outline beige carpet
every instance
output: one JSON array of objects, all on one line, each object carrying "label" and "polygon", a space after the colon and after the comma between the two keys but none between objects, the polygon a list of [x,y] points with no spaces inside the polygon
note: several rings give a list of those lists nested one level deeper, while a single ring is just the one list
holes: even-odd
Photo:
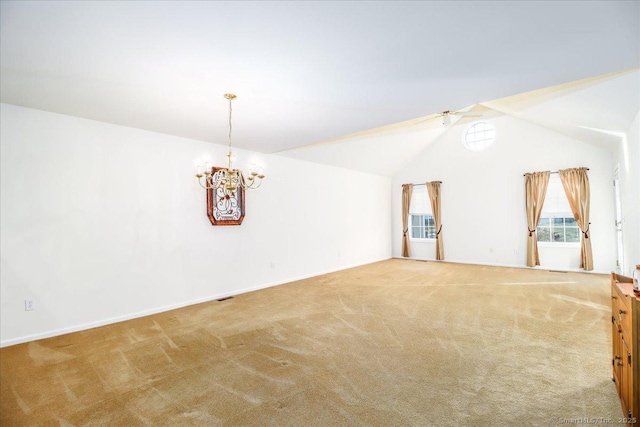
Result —
[{"label": "beige carpet", "polygon": [[622,414],[611,379],[609,284],[607,276],[397,260],[390,260],[238,296],[100,328],[0,349],[1,426],[69,425],[326,426],[550,426],[585,417],[613,422],[597,425],[615,425]]}]

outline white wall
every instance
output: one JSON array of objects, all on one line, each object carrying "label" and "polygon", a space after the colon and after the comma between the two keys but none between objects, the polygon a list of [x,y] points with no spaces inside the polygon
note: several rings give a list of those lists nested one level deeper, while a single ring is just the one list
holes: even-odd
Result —
[{"label": "white wall", "polygon": [[[442,181],[442,198],[443,234],[446,260],[450,261],[498,265],[525,266],[527,229],[525,211],[524,182],[523,173],[584,166],[590,168],[589,175],[591,190],[591,231],[595,271],[608,272],[615,267],[615,247],[612,175],[613,167],[612,154],[605,150],[569,138],[516,118],[486,113],[485,117],[493,121],[497,129],[497,140],[487,150],[475,153],[464,148],[461,142],[462,133],[470,120],[458,122],[394,177],[392,185],[393,256],[401,257],[401,184],[438,180]],[[579,268],[579,247],[544,247],[540,245],[541,268],[550,269],[575,270]],[[411,250],[412,259],[435,259],[434,243],[412,242]]]},{"label": "white wall", "polygon": [[621,142],[615,161],[619,167],[620,179],[623,237],[625,271],[622,273],[630,277],[636,265],[640,264],[640,112],[634,120],[626,135],[626,139]]},{"label": "white wall", "polygon": [[[211,227],[205,211],[205,191],[195,182],[195,164],[206,156],[222,164],[226,147],[218,145],[4,104],[0,111],[1,123],[1,302],[0,333],[2,346],[168,309],[390,257],[390,179],[287,158],[235,150],[239,166],[256,155],[265,163],[267,178],[260,189],[247,192],[245,221],[241,226]],[[25,312],[23,300],[34,298],[37,310]]]}]

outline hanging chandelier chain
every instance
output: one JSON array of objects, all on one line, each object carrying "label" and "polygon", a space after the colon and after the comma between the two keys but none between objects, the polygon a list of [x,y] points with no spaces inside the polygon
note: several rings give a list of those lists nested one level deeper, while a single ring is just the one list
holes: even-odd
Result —
[{"label": "hanging chandelier chain", "polygon": [[229,152],[231,152],[232,134],[232,102],[233,98],[230,97],[229,100],[229,142],[228,149],[229,147]]}]

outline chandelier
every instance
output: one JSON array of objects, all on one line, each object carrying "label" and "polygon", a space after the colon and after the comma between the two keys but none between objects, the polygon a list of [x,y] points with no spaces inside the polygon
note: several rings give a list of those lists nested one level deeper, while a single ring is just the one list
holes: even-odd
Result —
[{"label": "chandelier", "polygon": [[210,168],[208,162],[205,164],[203,174],[200,170],[200,165],[198,169],[196,176],[200,185],[207,190],[214,190],[221,189],[232,192],[239,187],[243,189],[256,189],[261,185],[262,180],[265,176],[259,168],[253,163],[249,165],[249,172],[247,176],[240,170],[233,168],[233,162],[235,158],[231,149],[232,135],[232,102],[237,96],[234,94],[225,94],[224,96],[229,102],[229,116],[228,123],[229,127],[227,163],[227,168]]}]

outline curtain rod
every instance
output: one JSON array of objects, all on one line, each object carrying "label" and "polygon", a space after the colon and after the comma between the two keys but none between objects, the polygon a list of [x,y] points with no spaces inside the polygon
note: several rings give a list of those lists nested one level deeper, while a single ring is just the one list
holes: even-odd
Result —
[{"label": "curtain rod", "polygon": [[[550,172],[550,174],[557,174],[560,172],[558,171],[554,171]],[[587,170],[587,171],[591,169],[587,168],[583,168]],[[524,176],[528,175],[526,174],[526,173],[522,175]],[[581,168],[576,168],[579,169]]]},{"label": "curtain rod", "polygon": [[[417,184],[409,184],[415,187],[416,186],[424,186],[427,184],[425,183],[421,183]],[[433,182],[442,183],[442,181],[441,181],[435,181]],[[403,184],[400,186],[405,185],[407,184]]]}]

